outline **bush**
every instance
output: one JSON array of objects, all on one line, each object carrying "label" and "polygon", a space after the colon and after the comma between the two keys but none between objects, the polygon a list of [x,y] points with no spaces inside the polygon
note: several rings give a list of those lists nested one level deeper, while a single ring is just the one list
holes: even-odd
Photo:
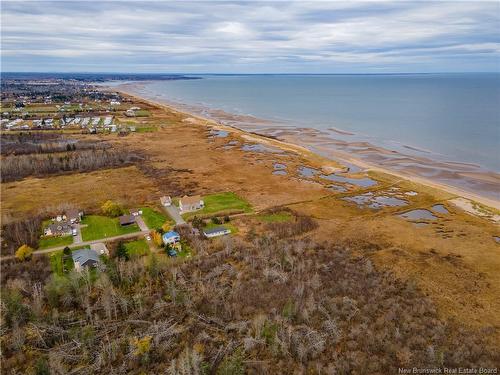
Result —
[{"label": "bush", "polygon": [[18,260],[23,261],[30,259],[32,255],[33,251],[33,249],[27,245],[21,245],[23,246],[19,247],[15,254],[15,256]]},{"label": "bush", "polygon": [[217,217],[213,217],[212,216],[211,221],[213,224],[217,224],[217,225],[221,224],[221,220]]},{"label": "bush", "polygon": [[123,207],[117,203],[110,200],[107,200],[101,207],[101,209],[104,215],[111,217],[116,217],[122,215],[123,215],[124,211]]}]

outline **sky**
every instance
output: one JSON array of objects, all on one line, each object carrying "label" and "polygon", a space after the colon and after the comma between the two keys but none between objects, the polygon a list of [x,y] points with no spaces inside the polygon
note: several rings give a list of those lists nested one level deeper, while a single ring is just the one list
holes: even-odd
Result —
[{"label": "sky", "polygon": [[1,1],[1,70],[5,72],[99,72],[196,73],[377,73],[400,72],[500,72],[500,2],[460,1],[419,2],[396,1],[343,2],[333,1],[280,1],[276,2],[176,1]]}]

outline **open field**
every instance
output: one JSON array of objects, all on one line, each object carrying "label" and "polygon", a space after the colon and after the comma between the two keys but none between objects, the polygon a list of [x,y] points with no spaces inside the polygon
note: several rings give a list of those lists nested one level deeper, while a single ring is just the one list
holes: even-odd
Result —
[{"label": "open field", "polygon": [[149,207],[142,207],[141,209],[143,213],[142,217],[147,226],[151,229],[157,229],[162,227],[166,223],[173,226],[173,222],[164,214],[156,210]]},{"label": "open field", "polygon": [[139,240],[127,242],[124,245],[126,250],[128,254],[131,258],[136,257],[138,257],[149,254],[150,250],[149,251],[149,246],[146,240],[145,239],[141,239]]},{"label": "open field", "polygon": [[154,182],[146,178],[135,166],[130,167],[103,170],[87,173],[57,176],[46,178],[30,178],[10,183],[1,183],[2,203],[1,211],[3,221],[9,218],[21,219],[34,213],[47,211],[69,203],[86,211],[97,210],[104,201],[111,199],[133,205],[137,205],[156,200],[157,189]]},{"label": "open field", "polygon": [[62,251],[58,251],[49,255],[49,258],[52,271],[55,274],[61,276],[74,268],[74,264],[71,256],[66,257],[63,261],[64,255]]},{"label": "open field", "polygon": [[90,215],[83,217],[82,224],[82,229],[81,229],[83,241],[88,241],[117,236],[140,231],[139,227],[135,224],[125,226],[121,226],[119,223],[118,218],[111,218],[103,216]]},{"label": "open field", "polygon": [[195,216],[202,217],[210,216],[216,214],[223,215],[227,213],[242,212],[242,213],[251,212],[251,205],[243,199],[232,192],[222,192],[224,193],[211,194],[202,197],[205,205],[203,209],[193,212],[188,213],[181,215],[186,219],[188,219]]}]

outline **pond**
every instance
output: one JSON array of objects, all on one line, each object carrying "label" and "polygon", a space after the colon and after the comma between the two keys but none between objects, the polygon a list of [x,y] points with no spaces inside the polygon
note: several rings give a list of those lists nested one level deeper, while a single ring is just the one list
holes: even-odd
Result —
[{"label": "pond", "polygon": [[301,177],[310,178],[314,177],[319,171],[316,169],[310,167],[304,166],[300,166],[298,169],[298,173],[299,173]]},{"label": "pond", "polygon": [[241,148],[241,150],[249,152],[253,152],[272,153],[284,153],[284,151],[274,147],[268,146],[261,144],[244,144]]},{"label": "pond", "polygon": [[373,186],[377,184],[377,181],[374,180],[368,177],[360,178],[353,178],[341,176],[335,174],[323,175],[323,174],[319,177],[325,179],[332,181],[343,183],[347,183],[358,186],[363,187],[369,187]]},{"label": "pond", "polygon": [[433,215],[431,211],[424,209],[416,209],[398,215],[398,216],[408,220],[435,220],[438,218],[434,215]]},{"label": "pond", "polygon": [[274,163],[273,166],[274,169],[277,170],[283,170],[287,168],[285,164],[279,163]]},{"label": "pond", "polygon": [[449,212],[444,205],[440,204],[437,204],[431,207],[431,209],[435,212],[443,214],[449,214]]},{"label": "pond", "polygon": [[227,137],[229,133],[226,131],[222,130],[212,129],[211,131],[210,129],[210,134],[214,137],[218,137],[223,138]]},{"label": "pond", "polygon": [[406,201],[398,198],[387,196],[373,196],[373,193],[369,192],[362,195],[355,196],[351,197],[342,198],[343,200],[353,202],[360,206],[367,206],[374,209],[379,209],[385,207],[392,206],[392,207],[408,205]]},{"label": "pond", "polygon": [[327,188],[333,191],[340,192],[347,192],[347,188],[343,186],[337,185],[329,185]]},{"label": "pond", "polygon": [[287,175],[287,172],[284,170],[276,170],[271,173],[274,175]]}]

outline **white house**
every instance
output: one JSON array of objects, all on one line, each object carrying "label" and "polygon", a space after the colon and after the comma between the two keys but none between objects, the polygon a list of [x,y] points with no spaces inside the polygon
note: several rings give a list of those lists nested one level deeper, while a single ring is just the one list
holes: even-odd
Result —
[{"label": "white house", "polygon": [[186,195],[180,199],[179,202],[179,208],[181,212],[186,212],[195,211],[203,208],[204,206],[204,202],[201,197],[201,196],[198,195],[190,197]]},{"label": "white house", "polygon": [[162,196],[160,199],[161,204],[164,206],[171,206],[172,202],[172,200],[170,196]]},{"label": "white house", "polygon": [[216,227],[211,229],[205,230],[204,229],[203,234],[206,236],[204,237],[211,238],[226,235],[231,233],[231,230],[225,227],[221,226],[220,227]]}]

